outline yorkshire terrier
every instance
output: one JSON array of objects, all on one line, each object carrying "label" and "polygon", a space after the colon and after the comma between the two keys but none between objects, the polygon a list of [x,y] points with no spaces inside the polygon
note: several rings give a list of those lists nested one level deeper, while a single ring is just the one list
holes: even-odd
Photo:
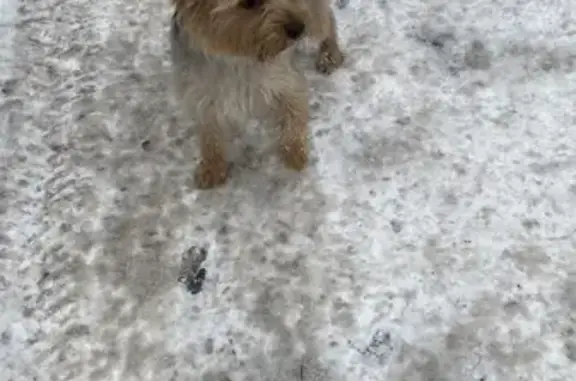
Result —
[{"label": "yorkshire terrier", "polygon": [[308,161],[308,86],[304,74],[294,65],[295,44],[307,37],[319,42],[316,64],[318,72],[329,74],[342,65],[344,57],[339,46],[334,15],[328,0],[172,0],[175,8],[170,33],[172,55],[177,91],[186,116],[198,124],[201,160],[196,169],[195,180],[198,187],[204,189],[216,187],[225,183],[228,176],[228,166],[226,154],[226,132],[232,125],[245,124],[251,117],[265,117],[271,110],[280,128],[280,156],[287,167],[299,171],[306,168]]}]

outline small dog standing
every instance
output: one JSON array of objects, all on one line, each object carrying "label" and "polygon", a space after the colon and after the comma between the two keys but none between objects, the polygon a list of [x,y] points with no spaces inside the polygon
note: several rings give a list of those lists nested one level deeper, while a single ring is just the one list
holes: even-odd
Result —
[{"label": "small dog standing", "polygon": [[309,37],[320,42],[316,65],[318,71],[329,74],[343,63],[343,56],[338,44],[334,16],[328,0],[172,0],[175,8],[171,26],[171,44],[177,91],[187,116],[198,123],[201,159],[195,173],[196,186],[204,189],[219,186],[226,182],[228,170],[225,145],[226,130],[233,125],[246,123],[250,117],[265,117],[271,110],[280,128],[280,155],[286,166],[295,170],[304,170],[308,161],[308,88],[306,78],[293,64],[294,46],[302,38]]}]

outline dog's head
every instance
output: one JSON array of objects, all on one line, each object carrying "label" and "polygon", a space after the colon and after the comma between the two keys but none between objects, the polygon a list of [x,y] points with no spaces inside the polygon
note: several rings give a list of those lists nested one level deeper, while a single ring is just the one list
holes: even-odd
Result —
[{"label": "dog's head", "polygon": [[309,18],[306,4],[306,0],[173,0],[177,16],[181,26],[187,30],[193,40],[208,53],[248,57],[263,61],[270,60],[300,39],[305,35]]}]

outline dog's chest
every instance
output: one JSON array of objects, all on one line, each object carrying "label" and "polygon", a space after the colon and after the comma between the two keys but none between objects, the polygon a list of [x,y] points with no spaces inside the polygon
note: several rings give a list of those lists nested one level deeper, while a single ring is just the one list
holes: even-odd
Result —
[{"label": "dog's chest", "polygon": [[223,56],[214,56],[205,54],[202,50],[194,46],[176,26],[172,24],[171,44],[173,61],[176,72],[176,80],[181,96],[196,110],[197,114],[216,113],[219,118],[240,120],[252,117],[258,117],[268,113],[274,105],[278,96],[294,83],[299,76],[292,65],[293,50],[289,49],[280,54],[271,64],[261,64],[247,58]]},{"label": "dog's chest", "polygon": [[220,104],[225,113],[234,118],[260,117],[268,113],[275,103],[279,95],[284,91],[286,86],[290,84],[293,74],[290,67],[285,65],[281,62],[270,65],[256,65],[252,63],[225,62],[219,68],[217,64],[210,74],[213,84],[212,91],[205,93],[215,104]]},{"label": "dog's chest", "polygon": [[251,114],[258,113],[259,109],[263,107],[272,100],[274,91],[272,82],[274,78],[266,71],[257,72],[254,67],[244,66],[231,66],[227,70],[219,73],[221,74],[213,73],[219,78],[214,78],[218,84],[217,92],[213,94],[217,103],[221,102],[229,108],[229,110],[238,114]]},{"label": "dog's chest", "polygon": [[291,66],[288,51],[285,57],[281,57],[273,63],[268,65],[262,65],[246,60],[209,57],[189,51],[184,60],[180,60],[183,77],[181,85],[186,96],[197,107],[197,111],[201,113],[209,107],[217,109],[219,117],[238,121],[254,117],[264,117],[270,112],[279,96],[294,83],[298,74]]}]

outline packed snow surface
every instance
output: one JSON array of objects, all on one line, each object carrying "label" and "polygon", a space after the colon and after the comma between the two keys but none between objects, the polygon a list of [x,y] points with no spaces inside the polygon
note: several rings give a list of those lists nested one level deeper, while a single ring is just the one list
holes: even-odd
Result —
[{"label": "packed snow surface", "polygon": [[0,0],[0,375],[4,381],[294,381],[573,381],[576,370],[576,5],[573,0],[349,0],[334,5],[346,65],[329,77],[314,73],[313,46],[302,46],[300,61],[310,81],[312,161],[305,173],[293,173],[282,167],[264,130],[250,125],[234,146],[229,184],[214,191],[197,191],[192,178],[198,155],[195,135],[173,99],[167,34],[171,12],[169,0]]}]

